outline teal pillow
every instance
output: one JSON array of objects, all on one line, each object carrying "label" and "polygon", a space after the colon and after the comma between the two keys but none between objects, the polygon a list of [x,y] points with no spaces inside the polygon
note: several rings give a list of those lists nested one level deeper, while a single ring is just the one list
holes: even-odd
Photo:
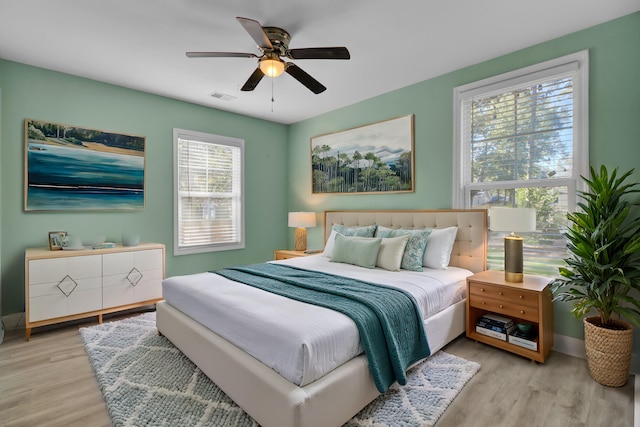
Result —
[{"label": "teal pillow", "polygon": [[427,246],[427,240],[432,230],[424,229],[392,229],[384,227],[380,227],[377,231],[377,237],[385,238],[402,236],[407,234],[411,236],[405,248],[400,268],[413,271],[423,271],[423,262],[425,250]]},{"label": "teal pillow", "polygon": [[341,234],[345,236],[373,237],[377,228],[376,224],[365,226],[357,227],[359,226],[348,226],[337,224],[332,225],[332,231],[325,245],[323,253],[324,256],[331,258],[335,241],[335,237],[337,234]]},{"label": "teal pillow", "polygon": [[352,264],[367,268],[375,268],[376,262],[382,239],[378,238],[368,238],[345,236],[338,233],[335,237],[335,242],[330,261]]},{"label": "teal pillow", "polygon": [[337,224],[333,224],[333,228],[336,232],[345,236],[369,237],[370,238],[374,236],[377,226],[376,224],[368,225],[370,226],[353,227]]}]

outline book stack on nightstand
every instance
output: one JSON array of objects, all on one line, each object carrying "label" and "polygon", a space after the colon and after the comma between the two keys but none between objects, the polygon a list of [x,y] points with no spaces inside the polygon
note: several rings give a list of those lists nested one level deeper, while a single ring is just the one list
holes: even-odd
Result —
[{"label": "book stack on nightstand", "polygon": [[[508,341],[513,344],[535,351],[539,350],[538,349],[538,340],[537,331],[531,325],[527,324],[520,324],[516,329],[509,334]],[[520,329],[524,326],[531,329]]]},{"label": "book stack on nightstand", "polygon": [[476,332],[488,336],[499,339],[503,341],[507,341],[509,335],[517,329],[516,325],[512,319],[501,316],[492,313],[488,313],[478,318],[476,325]]}]

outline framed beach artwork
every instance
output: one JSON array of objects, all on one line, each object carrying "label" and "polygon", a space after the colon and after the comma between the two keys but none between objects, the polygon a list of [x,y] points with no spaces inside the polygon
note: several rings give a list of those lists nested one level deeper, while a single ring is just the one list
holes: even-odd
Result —
[{"label": "framed beach artwork", "polygon": [[363,126],[311,138],[311,171],[312,193],[317,194],[333,193],[338,194],[350,194],[404,192],[414,192],[414,115],[408,115]]},{"label": "framed beach artwork", "polygon": [[116,210],[143,210],[145,205],[145,137],[141,136],[115,133],[69,125],[25,119],[25,188],[24,207],[25,211]]}]

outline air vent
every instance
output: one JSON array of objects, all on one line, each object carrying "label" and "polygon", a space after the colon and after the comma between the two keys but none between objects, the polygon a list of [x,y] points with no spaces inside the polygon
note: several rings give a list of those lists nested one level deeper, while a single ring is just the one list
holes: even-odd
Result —
[{"label": "air vent", "polygon": [[236,99],[236,97],[222,93],[218,92],[214,92],[210,95],[213,97],[224,101],[232,101]]}]

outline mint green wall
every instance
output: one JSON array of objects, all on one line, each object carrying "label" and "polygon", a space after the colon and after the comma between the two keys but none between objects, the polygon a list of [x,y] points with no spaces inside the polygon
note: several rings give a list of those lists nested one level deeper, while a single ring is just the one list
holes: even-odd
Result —
[{"label": "mint green wall", "polygon": [[[47,246],[47,231],[64,230],[84,236],[104,233],[108,240],[119,241],[123,230],[138,230],[143,241],[159,242],[166,244],[166,272],[168,276],[205,271],[230,265],[264,261],[273,258],[273,249],[287,247],[287,201],[286,186],[287,130],[286,126],[140,92],[12,62],[0,59],[0,87],[2,94],[0,113],[1,165],[0,177],[2,204],[1,219],[2,313],[6,315],[24,311],[24,251],[26,247]],[[61,123],[146,136],[146,209],[138,212],[23,212],[24,136],[24,118]],[[175,127],[245,139],[246,193],[246,248],[242,250],[173,257],[173,152],[172,131]]]},{"label": "mint green wall", "polygon": [[[454,87],[586,49],[590,51],[590,162],[595,165],[604,164],[624,170],[640,167],[640,12],[622,18],[435,78],[292,125],[289,130],[289,167],[290,171],[289,188],[289,205],[291,209],[322,211],[330,209],[386,209],[451,208],[453,108],[452,101]],[[407,114],[415,114],[415,193],[379,195],[312,195],[310,180],[310,138],[316,135],[333,132]],[[570,314],[567,304],[555,303],[555,333],[582,338],[582,324]],[[322,247],[322,228],[309,229],[309,247]]]},{"label": "mint green wall", "polygon": [[[623,169],[640,168],[640,152],[638,145],[640,130],[640,12],[622,18],[435,78],[289,126],[284,126],[79,78],[0,60],[0,149],[0,180],[2,200],[0,236],[2,275],[2,311],[5,315],[23,310],[23,252],[25,247],[45,245],[47,232],[56,228],[84,234],[98,229],[116,240],[125,227],[136,226],[144,240],[167,244],[167,275],[173,275],[201,271],[231,264],[271,259],[273,249],[291,247],[292,233],[286,226],[286,210],[369,209],[451,208],[453,87],[589,48],[590,57],[590,162]],[[134,213],[23,213],[23,122],[26,117],[127,133],[141,134],[147,136],[147,206],[145,211]],[[247,249],[240,251],[178,257],[172,256],[172,130],[173,126],[246,139],[247,153]],[[415,114],[415,193],[381,195],[310,195],[310,140],[312,136],[362,125],[408,114]],[[568,305],[555,304],[555,331],[560,334],[582,338],[582,324],[568,314]],[[322,248],[322,226],[309,230],[309,248]],[[272,218],[282,218],[275,226]]]}]

